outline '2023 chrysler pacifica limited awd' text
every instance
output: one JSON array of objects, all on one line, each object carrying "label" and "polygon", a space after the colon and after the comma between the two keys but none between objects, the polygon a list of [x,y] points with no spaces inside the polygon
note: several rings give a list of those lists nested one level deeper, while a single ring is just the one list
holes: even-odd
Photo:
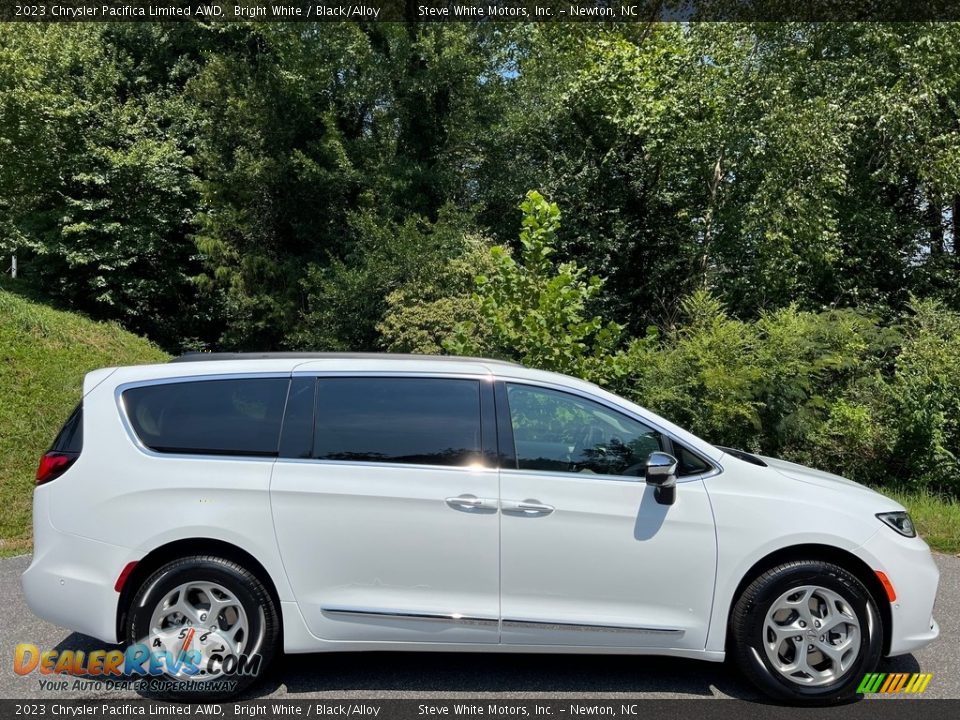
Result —
[{"label": "'2023 chrysler pacifica limited awd' text", "polygon": [[257,679],[277,652],[400,650],[655,654],[719,661],[730,655],[760,689],[781,700],[821,703],[855,696],[860,682],[882,657],[911,652],[938,637],[933,611],[939,572],[903,507],[882,495],[843,478],[790,463],[713,446],[643,408],[581,380],[493,360],[421,356],[306,354],[220,355],[186,356],[170,364],[100,369],[86,375],[82,401],[41,461],[34,498],[34,557],[22,580],[28,604],[42,618],[102,640],[146,647],[161,658],[164,678],[203,695],[223,695],[223,678],[234,677],[233,693]]}]

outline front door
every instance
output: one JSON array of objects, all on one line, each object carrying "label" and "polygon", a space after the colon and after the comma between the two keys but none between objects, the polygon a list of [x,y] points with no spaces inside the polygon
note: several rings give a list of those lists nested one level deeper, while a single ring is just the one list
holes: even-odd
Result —
[{"label": "front door", "polygon": [[515,455],[501,471],[501,642],[524,645],[574,645],[703,649],[705,644],[714,586],[716,546],[712,513],[700,475],[705,467],[686,453],[673,506],[658,504],[643,477],[645,460],[652,450],[681,451],[652,428],[602,402],[578,395],[529,384],[510,383],[497,387],[498,417],[506,421],[500,404],[508,404],[512,437],[501,434],[501,446],[514,444]]},{"label": "front door", "polygon": [[284,438],[297,427],[313,427],[306,458],[280,457],[274,468],[270,493],[276,533],[286,571],[300,609],[313,635],[327,640],[498,643],[499,599],[499,556],[498,474],[489,448],[495,448],[492,383],[475,378],[377,377],[303,377],[295,379],[284,426]]}]

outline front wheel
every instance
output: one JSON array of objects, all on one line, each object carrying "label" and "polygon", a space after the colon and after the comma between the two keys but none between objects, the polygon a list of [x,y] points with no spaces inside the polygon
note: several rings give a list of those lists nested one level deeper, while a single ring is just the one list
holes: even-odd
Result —
[{"label": "front wheel", "polygon": [[854,699],[863,675],[874,670],[882,653],[882,629],[876,604],[869,592],[855,576],[839,566],[824,561],[794,561],[775,567],[755,579],[736,602],[731,619],[734,658],[747,677],[761,690],[772,697],[790,702],[810,704],[827,704]]},{"label": "front wheel", "polygon": [[235,695],[263,676],[276,650],[279,636],[279,620],[273,599],[259,578],[235,562],[212,556],[193,556],[170,562],[159,569],[144,582],[133,599],[127,622],[128,658],[134,650],[144,677],[159,682],[149,685],[151,691],[164,697],[180,699],[226,699]]}]

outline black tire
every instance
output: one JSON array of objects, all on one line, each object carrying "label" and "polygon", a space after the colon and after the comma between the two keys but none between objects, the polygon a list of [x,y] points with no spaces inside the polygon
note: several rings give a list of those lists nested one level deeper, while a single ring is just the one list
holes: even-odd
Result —
[{"label": "black tire", "polygon": [[[232,698],[264,676],[278,648],[280,635],[280,621],[276,606],[269,592],[257,576],[235,562],[214,556],[192,556],[170,562],[156,571],[141,585],[133,599],[126,619],[125,638],[128,644],[143,642],[149,635],[151,617],[157,605],[180,585],[191,582],[214,582],[230,591],[243,607],[249,628],[249,640],[241,652],[252,658],[259,654],[260,660],[253,673],[247,674],[223,675],[211,680],[188,680],[189,689],[183,689],[183,680],[170,675],[164,675],[163,679],[169,682],[169,690],[162,683],[148,692],[165,698],[192,700],[223,700]],[[224,680],[236,683],[226,690]]]},{"label": "black tire", "polygon": [[[879,612],[870,592],[853,574],[834,564],[822,561],[807,560],[789,562],[768,570],[751,582],[736,602],[731,617],[730,630],[733,659],[749,680],[768,696],[791,704],[824,705],[846,702],[856,699],[858,687],[865,673],[874,671],[882,655],[883,630]],[[857,617],[860,628],[859,655],[839,677],[825,685],[807,686],[791,680],[779,672],[770,661],[764,647],[764,624],[768,611],[782,595],[792,589],[813,584],[839,594]]]}]

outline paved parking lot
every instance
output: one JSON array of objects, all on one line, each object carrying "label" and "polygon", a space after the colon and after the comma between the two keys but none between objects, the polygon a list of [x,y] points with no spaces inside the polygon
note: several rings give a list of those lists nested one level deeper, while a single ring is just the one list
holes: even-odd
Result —
[{"label": "paved parking lot", "polygon": [[[339,653],[283,657],[274,667],[269,678],[249,696],[292,699],[351,698],[493,697],[507,699],[623,697],[642,698],[705,698],[714,697],[757,698],[756,692],[726,665],[666,658],[609,656],[418,653]],[[14,647],[18,642],[31,642],[42,648],[91,649],[102,647],[98,642],[38,620],[29,611],[22,597],[19,576],[29,563],[28,556],[0,560],[0,605],[4,612],[0,632],[0,698],[42,698],[93,697],[90,692],[49,692],[40,689],[37,674],[21,677],[12,672]],[[885,661],[880,670],[934,673],[924,697],[960,699],[960,557],[936,555],[942,575],[936,615],[941,625],[941,639],[918,653]],[[98,694],[99,698],[137,698],[133,691],[124,689]]]}]

